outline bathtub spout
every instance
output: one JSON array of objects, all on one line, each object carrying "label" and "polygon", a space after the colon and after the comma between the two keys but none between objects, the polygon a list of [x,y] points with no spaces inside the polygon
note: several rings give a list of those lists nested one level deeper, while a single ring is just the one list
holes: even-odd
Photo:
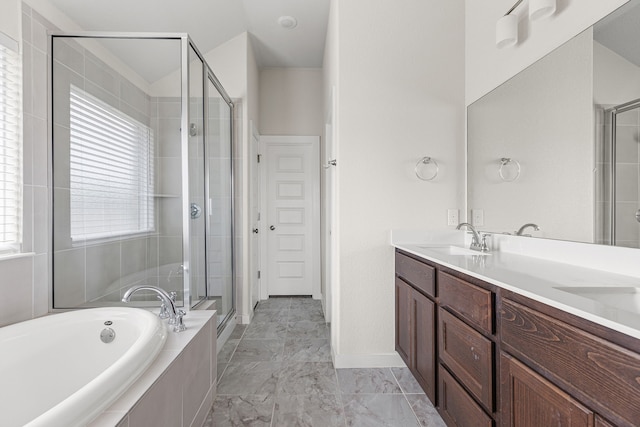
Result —
[{"label": "bathtub spout", "polygon": [[186,330],[186,326],[184,325],[183,318],[186,313],[182,310],[177,309],[173,300],[169,293],[159,287],[146,285],[130,287],[125,293],[122,299],[123,302],[129,302],[132,295],[139,291],[152,291],[158,294],[162,302],[168,310],[169,320],[169,324],[173,326],[173,332],[180,332]]}]

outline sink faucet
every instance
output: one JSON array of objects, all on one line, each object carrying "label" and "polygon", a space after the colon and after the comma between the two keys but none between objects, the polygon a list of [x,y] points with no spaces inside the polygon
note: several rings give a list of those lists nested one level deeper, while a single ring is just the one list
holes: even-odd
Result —
[{"label": "sink faucet", "polygon": [[132,295],[139,291],[152,291],[157,293],[168,313],[169,320],[169,324],[173,326],[173,332],[180,332],[186,330],[186,327],[183,322],[183,318],[186,313],[182,310],[178,310],[170,294],[158,287],[146,285],[141,285],[132,287],[126,291],[122,299],[123,302],[129,302]]},{"label": "sink faucet", "polygon": [[487,235],[483,235],[481,239],[479,234],[473,225],[469,223],[464,222],[459,224],[456,228],[456,230],[460,230],[464,226],[468,227],[466,228],[471,231],[473,235],[471,244],[470,249],[479,251],[484,252],[489,252],[488,246],[486,240]]},{"label": "sink faucet", "polygon": [[533,228],[534,231],[540,231],[540,227],[536,224],[532,223],[526,223],[528,224],[524,224],[518,231],[516,231],[515,235],[519,236],[523,236],[524,230],[530,227]]}]

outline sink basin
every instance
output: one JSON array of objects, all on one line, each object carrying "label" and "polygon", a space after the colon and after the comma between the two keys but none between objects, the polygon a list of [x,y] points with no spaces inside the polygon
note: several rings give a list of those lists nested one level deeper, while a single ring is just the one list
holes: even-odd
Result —
[{"label": "sink basin", "polygon": [[596,301],[608,306],[631,312],[640,313],[640,287],[628,286],[594,286],[592,287],[556,287],[556,289]]},{"label": "sink basin", "polygon": [[450,245],[425,245],[423,246],[418,246],[419,248],[424,249],[446,255],[461,256],[477,255],[482,256],[487,256],[492,254],[488,252],[482,252],[463,247]]}]

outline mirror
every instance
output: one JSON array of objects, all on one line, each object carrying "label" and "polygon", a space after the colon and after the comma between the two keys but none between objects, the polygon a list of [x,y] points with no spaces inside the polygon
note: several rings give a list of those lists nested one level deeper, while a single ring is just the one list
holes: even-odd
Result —
[{"label": "mirror", "polygon": [[481,229],[494,232],[515,234],[525,223],[537,224],[521,231],[522,235],[640,248],[639,183],[640,102],[633,103],[640,98],[640,27],[640,0],[631,1],[521,72],[468,107],[468,206],[470,218]]}]

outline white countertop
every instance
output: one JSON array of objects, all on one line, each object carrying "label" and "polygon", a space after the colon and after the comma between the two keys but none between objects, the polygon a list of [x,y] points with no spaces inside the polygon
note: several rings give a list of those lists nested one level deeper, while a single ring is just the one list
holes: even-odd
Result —
[{"label": "white countertop", "polygon": [[[464,232],[441,232],[434,235],[423,232],[415,234],[393,231],[392,236],[392,245],[399,249],[540,302],[633,337],[640,339],[640,310],[625,310],[596,300],[558,289],[564,287],[621,287],[640,288],[640,277],[570,263],[571,252],[589,252],[589,246],[603,266],[602,257],[619,255],[621,249],[611,248],[610,255],[605,247],[575,243],[579,246],[572,251],[571,243],[550,241],[541,243],[539,239],[516,238],[525,241],[525,247],[520,249],[523,253],[504,251],[492,251],[490,255],[450,255],[429,247],[450,245],[469,248],[469,244]],[[547,251],[548,257],[528,256],[526,252],[526,240],[534,241],[534,245],[549,245]],[[640,251],[636,249],[637,253],[631,252],[631,259],[636,258],[635,264],[640,264]],[[563,261],[562,251],[567,252],[568,262]],[[503,236],[494,236],[495,240],[503,239]],[[634,266],[629,267],[625,272],[633,271]],[[507,243],[500,246],[511,248]],[[564,262],[552,261],[550,257]]]}]

